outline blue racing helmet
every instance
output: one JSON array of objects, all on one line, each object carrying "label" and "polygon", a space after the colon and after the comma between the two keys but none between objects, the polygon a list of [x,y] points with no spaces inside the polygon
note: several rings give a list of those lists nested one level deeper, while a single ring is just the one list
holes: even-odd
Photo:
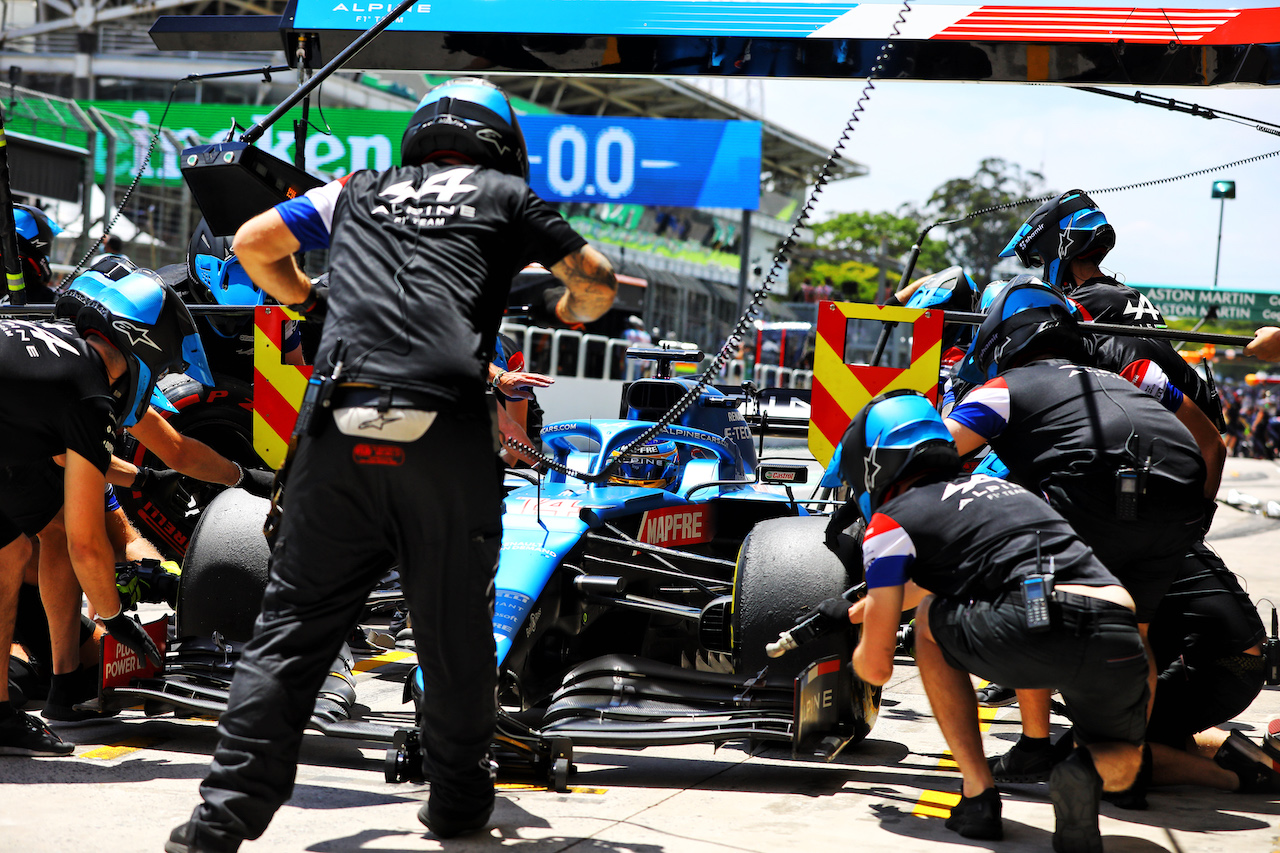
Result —
[{"label": "blue racing helmet", "polygon": [[53,238],[63,231],[43,210],[24,204],[13,204],[13,210],[20,262],[25,284],[29,286],[47,286],[52,279],[52,272],[48,261]]},{"label": "blue racing helmet", "polygon": [[968,382],[981,383],[994,378],[1001,372],[1024,363],[1036,356],[1050,354],[1078,360],[1086,359],[1087,353],[1075,316],[1060,292],[1033,276],[1018,276],[998,293],[976,333],[973,344],[962,362],[959,375]]},{"label": "blue racing helmet", "polygon": [[471,162],[529,180],[527,148],[514,110],[501,89],[481,78],[461,77],[443,83],[431,89],[420,101],[402,138],[401,165],[416,165],[444,155],[456,155]]},{"label": "blue racing helmet", "polygon": [[856,415],[840,442],[841,477],[856,498],[863,515],[868,521],[884,502],[884,496],[891,486],[906,476],[934,470],[950,475],[960,471],[960,460],[955,445],[941,417],[927,398],[915,391],[902,389],[874,398]]},{"label": "blue racing helmet", "polygon": [[[216,236],[203,218],[198,225],[189,244],[187,262],[191,296],[194,302],[209,305],[240,306],[257,306],[265,304],[265,294],[252,281],[234,254],[231,237]],[[210,328],[222,338],[236,338],[252,319],[250,314],[237,316],[206,315]]]},{"label": "blue racing helmet", "polygon": [[1081,258],[1100,262],[1115,245],[1115,231],[1095,204],[1081,189],[1068,191],[1042,205],[1034,211],[1002,251],[1000,257],[1016,256],[1027,267],[1045,266],[1043,279],[1055,287],[1063,287],[1070,261]]},{"label": "blue racing helmet", "polygon": [[983,290],[979,302],[979,312],[984,314],[988,313],[997,296],[1011,283],[1009,279],[991,281]]},{"label": "blue racing helmet", "polygon": [[100,335],[126,358],[127,372],[118,383],[123,386],[117,393],[122,402],[120,425],[126,427],[136,424],[152,400],[156,382],[171,370],[183,372],[205,385],[213,385],[214,381],[191,315],[176,293],[152,271],[140,270],[113,282],[100,272],[86,272],[74,281],[55,306],[55,316],[73,317],[77,329],[82,336]]},{"label": "blue racing helmet", "polygon": [[[939,308],[945,311],[973,312],[977,296],[977,286],[971,277],[959,266],[952,266],[921,280],[905,306],[909,308]],[[953,347],[964,347],[968,345],[972,334],[971,327],[963,324],[950,324],[944,330],[942,345],[944,350]]]},{"label": "blue racing helmet", "polygon": [[[613,483],[638,487],[667,489],[676,484],[678,477],[678,448],[673,440],[653,439],[640,446],[633,449],[621,459],[608,481]],[[615,451],[615,457],[620,452]]]}]

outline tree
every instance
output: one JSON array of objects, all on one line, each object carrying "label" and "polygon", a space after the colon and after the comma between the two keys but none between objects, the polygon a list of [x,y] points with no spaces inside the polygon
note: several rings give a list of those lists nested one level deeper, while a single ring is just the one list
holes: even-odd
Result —
[{"label": "tree", "polygon": [[[926,209],[934,219],[959,219],[977,211],[1045,194],[1043,175],[999,158],[987,158],[982,160],[973,177],[951,179],[937,188],[927,202]],[[991,280],[993,268],[999,263],[999,254],[1034,208],[1031,204],[986,214],[946,226],[946,236],[952,262],[963,266],[981,287]]]},{"label": "tree", "polygon": [[[830,278],[843,297],[859,301],[873,301],[878,286],[880,254],[883,240],[885,256],[904,260],[923,227],[919,217],[907,206],[896,212],[855,212],[838,214],[812,226],[815,237],[815,248],[797,250],[790,277],[794,289],[807,277],[818,281]],[[947,246],[943,240],[928,238],[924,243],[913,277],[946,267]],[[895,290],[900,274],[893,266],[888,268],[888,285]]]}]

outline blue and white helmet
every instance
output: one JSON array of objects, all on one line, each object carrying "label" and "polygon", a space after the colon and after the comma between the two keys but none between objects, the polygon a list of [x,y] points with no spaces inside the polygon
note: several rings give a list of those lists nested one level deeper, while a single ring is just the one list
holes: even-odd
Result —
[{"label": "blue and white helmet", "polygon": [[114,282],[99,272],[90,271],[78,277],[56,305],[55,316],[72,317],[81,336],[100,335],[126,358],[127,373],[120,381],[121,427],[133,426],[145,414],[158,380],[170,371],[181,371],[205,385],[213,386],[214,380],[192,317],[178,295],[153,272],[139,269]]},{"label": "blue and white helmet", "polygon": [[1074,311],[1059,291],[1033,276],[1018,276],[998,293],[977,331],[972,345],[962,362],[959,374],[962,379],[976,383],[988,381],[1008,369],[1023,363],[1038,355],[1056,355],[1080,361],[1088,357]]},{"label": "blue and white helmet", "polygon": [[935,470],[951,475],[959,471],[960,461],[956,447],[941,417],[927,398],[915,391],[900,389],[874,398],[859,412],[845,432],[840,445],[841,477],[856,499],[863,515],[868,521],[884,502],[886,492],[894,484],[908,475]]},{"label": "blue and white helmet", "polygon": [[[948,311],[973,312],[977,298],[977,286],[973,279],[959,266],[952,266],[921,280],[905,306],[909,308],[938,308]],[[952,324],[945,327],[942,341],[943,349],[968,346],[972,336],[972,328],[966,325]]]},{"label": "blue and white helmet", "polygon": [[1044,280],[1055,287],[1062,288],[1072,259],[1081,258],[1100,262],[1115,245],[1115,231],[1093,201],[1082,190],[1075,189],[1066,192],[1036,209],[1000,253],[1000,257],[1017,256],[1024,266],[1031,268],[1045,266]]},{"label": "blue and white helmet", "polygon": [[402,138],[401,165],[415,165],[443,155],[458,155],[471,162],[529,180],[527,148],[514,110],[501,89],[481,78],[461,77],[443,83],[431,89],[420,101]]}]

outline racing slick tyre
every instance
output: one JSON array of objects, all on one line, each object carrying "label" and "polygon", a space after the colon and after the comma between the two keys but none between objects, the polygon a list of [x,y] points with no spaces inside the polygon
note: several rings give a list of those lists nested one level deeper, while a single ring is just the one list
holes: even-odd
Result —
[{"label": "racing slick tyre", "polygon": [[181,575],[176,611],[178,637],[210,638],[216,632],[229,642],[245,642],[251,637],[254,622],[260,610],[267,580],[270,551],[262,530],[269,506],[269,500],[256,497],[240,489],[227,489],[216,496],[201,515],[192,535]]},{"label": "racing slick tyre", "polygon": [[[162,413],[179,433],[202,442],[228,458],[247,467],[263,467],[262,461],[252,447],[252,388],[244,382],[219,375],[216,387],[209,388],[184,375],[163,377],[157,385],[178,413]],[[116,488],[117,498],[125,512],[143,535],[154,543],[166,558],[181,562],[188,549],[189,541],[204,508],[225,486],[182,477],[177,489],[169,496],[150,495],[124,488]],[[161,468],[168,467],[126,431],[116,454],[138,466]]]},{"label": "racing slick tyre", "polygon": [[765,645],[776,641],[781,632],[792,627],[798,619],[823,600],[841,594],[858,579],[850,579],[844,566],[824,544],[825,517],[792,517],[767,520],[756,525],[743,541],[736,569],[733,593],[732,630],[735,670],[740,675],[752,675],[767,667],[769,684],[787,684],[817,658],[839,654],[842,660],[851,659],[853,631],[836,632],[819,638],[774,659],[766,655]]}]

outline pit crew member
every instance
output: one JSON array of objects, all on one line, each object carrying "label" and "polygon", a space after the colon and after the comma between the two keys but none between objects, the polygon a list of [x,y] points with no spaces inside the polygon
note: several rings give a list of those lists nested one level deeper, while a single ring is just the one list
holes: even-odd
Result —
[{"label": "pit crew member", "polygon": [[[495,720],[496,658],[492,629],[493,583],[501,531],[495,404],[484,385],[510,282],[527,261],[539,260],[568,286],[555,311],[564,323],[593,321],[610,308],[617,287],[611,266],[528,188],[525,147],[514,112],[501,90],[482,80],[461,77],[435,87],[421,101],[402,140],[402,168],[359,172],[280,205],[246,222],[234,238],[237,255],[256,285],[302,314],[328,309],[315,366],[331,405],[317,408],[291,462],[263,607],[235,675],[212,766],[200,789],[203,801],[165,845],[169,853],[234,851],[244,838],[257,838],[291,792],[302,733],[327,669],[364,605],[367,593],[393,563],[400,569],[426,689],[420,717],[429,799],[418,816],[438,838],[482,830],[495,807],[489,746]],[[330,294],[317,289],[295,265],[294,252],[330,246]]]},{"label": "pit crew member", "polygon": [[[175,292],[152,276],[137,273],[103,288],[96,299],[78,308],[74,325],[0,320],[0,431],[0,465],[19,465],[65,453],[65,522],[70,560],[78,581],[114,638],[160,665],[160,653],[138,623],[123,613],[114,575],[115,559],[103,522],[105,479],[117,427],[134,425],[148,405],[156,380],[171,369],[182,369],[190,352],[191,316]],[[17,596],[32,547],[21,529],[6,513],[0,515],[0,611],[0,648],[10,648]],[[33,718],[10,707],[7,680],[0,685],[0,751],[38,756],[66,754],[73,750]]]},{"label": "pit crew member", "polygon": [[1017,687],[1060,690],[1077,723],[1078,748],[1054,769],[1049,788],[1056,819],[1053,848],[1060,853],[1103,850],[1097,821],[1101,791],[1127,789],[1138,771],[1148,695],[1146,658],[1131,597],[1057,512],[1038,497],[1015,484],[982,475],[957,476],[961,462],[947,428],[926,397],[902,390],[876,398],[858,414],[842,439],[841,475],[869,521],[862,544],[868,595],[849,610],[850,620],[864,624],[852,661],[861,679],[881,686],[891,677],[901,611],[916,606],[916,659],[930,704],[963,776],[962,797],[945,826],[968,838],[999,839],[1003,835],[999,794],[983,751],[970,673]]},{"label": "pit crew member", "polygon": [[[1199,538],[1206,494],[1204,461],[1192,436],[1160,403],[1113,373],[1080,365],[1087,357],[1078,325],[1060,297],[1039,284],[1010,285],[997,298],[975,338],[973,353],[982,374],[991,378],[954,407],[945,421],[963,455],[989,442],[1011,472],[1011,480],[1044,495],[1133,596],[1143,637],[1161,599],[1178,573],[1188,548]],[[1020,694],[1024,739],[997,762],[997,775],[1019,776],[1015,765],[1048,745],[1049,693]],[[1153,691],[1156,674],[1153,667],[1149,675]]]}]

